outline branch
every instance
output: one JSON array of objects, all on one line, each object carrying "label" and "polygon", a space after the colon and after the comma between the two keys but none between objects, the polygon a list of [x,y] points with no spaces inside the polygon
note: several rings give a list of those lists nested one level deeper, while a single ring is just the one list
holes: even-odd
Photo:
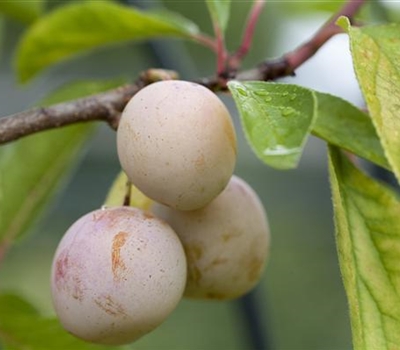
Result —
[{"label": "branch", "polygon": [[238,75],[236,79],[243,80],[274,80],[281,77],[294,75],[295,70],[309,59],[333,36],[342,32],[341,28],[336,25],[337,19],[342,16],[346,16],[351,20],[361,7],[365,4],[366,0],[348,0],[339,11],[335,14],[316,32],[312,38],[301,45],[294,50],[284,55],[280,58],[272,61],[268,60],[262,63],[255,69]]},{"label": "branch", "polygon": [[217,62],[216,66],[217,76],[220,78],[224,78],[224,73],[226,72],[226,68],[225,63],[226,63],[227,53],[225,45],[225,40],[224,35],[221,29],[217,23],[214,23],[214,30],[216,38],[216,48]]},{"label": "branch", "polygon": [[[4,144],[37,132],[81,122],[96,121],[106,121],[112,128],[117,129],[120,115],[129,99],[143,87],[158,80],[176,79],[178,74],[165,70],[151,69],[142,74],[136,83],[128,85],[106,92],[88,97],[43,108],[35,108],[0,119],[0,144]],[[233,72],[235,80],[259,80],[263,81],[274,80],[283,77],[293,75],[296,68],[297,68],[315,54],[332,36],[340,32],[339,28],[334,25],[339,16],[346,16],[351,19],[366,0],[348,0],[345,4],[326,24],[322,26],[312,38],[294,50],[275,60],[268,60],[263,62],[256,68],[239,72]],[[226,82],[221,82],[220,76],[207,78],[203,78],[195,82],[205,86],[213,91],[227,91]]]},{"label": "branch", "polygon": [[352,18],[364,4],[366,0],[348,0],[336,14],[332,16],[330,20],[324,24],[310,40],[302,45],[294,51],[289,53],[284,56],[292,72],[311,57],[331,38],[335,35],[342,32],[341,28],[335,24],[339,17],[344,16]]},{"label": "branch", "polygon": [[135,84],[126,85],[106,92],[68,102],[58,104],[48,107],[35,108],[11,115],[0,119],[0,144],[4,144],[40,131],[57,128],[81,122],[98,121],[106,121],[113,129],[117,129],[119,121],[120,115],[127,103],[133,95],[145,86],[153,82],[160,80],[177,79],[177,73],[168,70],[150,69],[140,75]]},{"label": "branch", "polygon": [[[338,12],[334,15],[317,31],[313,37],[292,51],[277,59],[271,60],[267,60],[259,64],[256,68],[244,71],[240,71],[233,77],[237,80],[243,81],[252,80],[269,81],[288,76],[293,76],[296,69],[309,59],[331,38],[335,35],[342,32],[341,28],[335,25],[337,19],[341,16],[346,16],[351,20],[361,7],[365,4],[365,0],[348,0]],[[227,86],[220,86],[218,81],[211,77],[202,79],[198,82],[204,85],[215,91],[220,90],[226,90]]]},{"label": "branch", "polygon": [[244,33],[241,44],[237,51],[232,55],[229,60],[229,66],[236,71],[239,67],[242,60],[247,54],[251,46],[251,44],[258,19],[265,5],[265,0],[256,0],[253,6],[250,11],[247,21]]},{"label": "branch", "polygon": [[42,108],[35,108],[0,119],[0,143],[6,143],[36,132],[64,126],[75,123],[99,120],[108,122],[114,129],[116,129],[120,113],[125,105],[133,94],[138,91],[138,87],[134,85],[128,85],[100,94],[68,102],[57,104],[53,106]]}]

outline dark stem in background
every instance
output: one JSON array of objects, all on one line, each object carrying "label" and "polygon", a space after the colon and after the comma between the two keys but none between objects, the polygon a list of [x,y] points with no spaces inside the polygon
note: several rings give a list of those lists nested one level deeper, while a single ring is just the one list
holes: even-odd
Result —
[{"label": "dark stem in background", "polygon": [[267,323],[268,318],[265,311],[266,297],[263,290],[262,297],[263,302],[261,304],[261,299],[260,286],[237,301],[238,302],[239,309],[243,316],[242,320],[245,324],[248,342],[251,344],[251,349],[258,350],[272,350],[273,348],[271,337],[271,332]]}]

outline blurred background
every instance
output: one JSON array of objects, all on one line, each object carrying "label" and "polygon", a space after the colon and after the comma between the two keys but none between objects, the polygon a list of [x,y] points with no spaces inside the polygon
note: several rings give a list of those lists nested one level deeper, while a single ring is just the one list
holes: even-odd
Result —
[{"label": "blurred background", "polygon": [[[245,140],[233,101],[228,95],[220,96],[231,110],[237,129],[240,153],[235,173],[242,177],[257,191],[267,210],[271,229],[272,241],[269,262],[262,281],[247,302],[213,302],[184,300],[170,318],[159,328],[133,345],[132,349],[183,349],[187,350],[218,349],[240,350],[257,348],[289,350],[324,350],[351,349],[351,335],[346,302],[337,261],[327,168],[326,147],[322,141],[312,137],[309,141],[298,169],[290,171],[277,171],[266,166],[256,159]],[[115,132],[104,125],[99,125],[97,132],[85,148],[72,176],[59,192],[56,198],[29,235],[9,252],[0,270],[0,289],[21,294],[48,315],[53,315],[50,297],[49,278],[52,257],[59,240],[70,225],[80,216],[101,206],[110,184],[120,169],[116,153]],[[121,78],[134,81],[140,71],[153,67],[162,67],[178,71],[184,80],[213,75],[216,60],[210,51],[193,43],[176,40],[167,40],[108,47],[55,66],[26,86],[18,86],[13,69],[14,48],[25,27],[17,22],[3,19],[3,39],[0,62],[0,117],[27,109],[50,92],[68,82],[78,80]],[[244,62],[243,68],[252,67],[267,57],[278,57],[308,39],[343,1],[305,2],[268,1],[258,24],[252,50]],[[295,77],[283,80],[340,96],[361,107],[363,103],[352,68],[346,35],[338,35],[297,71]],[[145,7],[164,6],[194,20],[206,33],[213,34],[204,1],[126,1],[133,5]],[[243,26],[251,1],[232,1],[232,12],[227,37],[228,46],[232,51],[239,45]],[[49,7],[61,6],[63,1],[48,1]],[[249,314],[256,318],[249,322]],[[262,330],[257,335],[257,326]]]}]

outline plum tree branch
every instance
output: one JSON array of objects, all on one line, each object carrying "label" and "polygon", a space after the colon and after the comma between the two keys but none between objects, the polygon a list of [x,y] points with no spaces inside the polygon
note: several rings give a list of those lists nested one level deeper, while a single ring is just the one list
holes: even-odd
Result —
[{"label": "plum tree branch", "polygon": [[0,145],[37,132],[60,127],[79,122],[96,121],[105,121],[115,129],[117,126],[120,114],[125,105],[134,94],[141,88],[137,84],[123,86],[107,92],[68,102],[58,104],[48,107],[35,108],[0,119]]},{"label": "plum tree branch", "polygon": [[354,15],[364,4],[366,0],[349,0],[344,4],[342,8],[327,21],[316,33],[311,39],[303,44],[295,50],[285,55],[285,59],[290,67],[293,71],[311,57],[332,37],[337,34],[342,32],[341,28],[335,24],[339,17],[344,16],[349,17],[350,21]]},{"label": "plum tree branch", "polygon": [[96,121],[106,121],[113,129],[117,129],[121,112],[132,96],[146,85],[158,80],[177,79],[176,73],[172,71],[156,69],[150,69],[140,75],[138,79],[135,83],[122,86],[115,89],[83,98],[46,107],[33,108],[28,110],[5,117],[0,118],[0,144],[4,144],[10,142],[37,132],[60,127],[81,122]]},{"label": "plum tree branch", "polygon": [[255,69],[237,74],[237,80],[272,80],[286,76],[294,75],[295,70],[309,59],[330,39],[335,35],[342,32],[341,28],[336,25],[337,19],[342,16],[345,16],[352,20],[354,16],[365,3],[365,0],[348,0],[337,13],[334,14],[309,40],[305,42],[292,51],[285,54],[280,58],[273,61],[269,60],[263,62]]},{"label": "plum tree branch", "polygon": [[[0,119],[0,144],[4,144],[37,132],[60,127],[81,122],[96,121],[106,121],[113,129],[117,128],[121,112],[131,97],[144,86],[158,80],[173,79],[177,77],[175,72],[164,70],[151,69],[143,73],[135,83],[123,86],[116,89],[84,98],[47,107],[35,108],[8,116]],[[253,69],[237,72],[232,72],[231,78],[244,81],[249,80],[259,80],[264,81],[273,80],[283,77],[293,75],[296,69],[314,55],[331,37],[340,32],[339,28],[334,25],[339,16],[346,16],[351,19],[365,2],[365,0],[348,0],[338,12],[316,32],[312,38],[292,51],[275,60],[266,60]],[[226,82],[221,82],[218,76],[200,79],[196,81],[214,91],[223,91],[227,90]]]}]

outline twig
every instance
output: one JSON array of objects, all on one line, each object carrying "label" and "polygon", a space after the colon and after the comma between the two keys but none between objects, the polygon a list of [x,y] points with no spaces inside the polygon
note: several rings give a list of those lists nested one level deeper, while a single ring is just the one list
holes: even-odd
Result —
[{"label": "twig", "polygon": [[136,83],[123,86],[106,92],[75,100],[54,105],[49,107],[35,108],[2,118],[0,118],[0,144],[4,144],[37,132],[60,127],[80,122],[97,121],[106,121],[113,129],[117,129],[121,112],[132,96],[143,87],[153,82],[160,80],[177,79],[177,73],[167,70],[151,69],[141,74]]},{"label": "twig", "polygon": [[[311,39],[302,44],[294,50],[284,55],[280,58],[274,61],[266,61],[260,64],[257,69],[250,72],[246,72],[246,77],[249,76],[248,80],[252,79],[257,80],[273,80],[285,76],[294,75],[295,70],[314,55],[327,41],[335,35],[342,32],[341,28],[336,25],[336,22],[339,17],[344,16],[349,17],[351,20],[361,7],[365,4],[365,0],[348,0],[339,11],[330,18],[315,34]],[[237,78],[243,79],[245,77],[241,76]]]},{"label": "twig", "polygon": [[336,14],[332,16],[330,20],[323,25],[311,39],[292,52],[289,53],[284,56],[292,72],[312,56],[332,37],[337,34],[342,32],[341,28],[336,25],[337,19],[342,16],[346,16],[351,19],[354,15],[364,4],[366,0],[348,0]]},{"label": "twig", "polygon": [[227,77],[225,77],[226,69],[226,65],[225,67],[227,56],[227,51],[226,51],[224,35],[221,29],[217,23],[214,23],[214,30],[216,38],[216,45],[217,51],[216,49],[217,62],[216,66],[217,76],[223,79]]},{"label": "twig", "polygon": [[112,128],[116,129],[121,111],[131,96],[139,90],[139,87],[135,85],[127,85],[116,89],[88,97],[43,108],[35,108],[0,119],[0,144],[6,143],[34,133],[45,130],[64,126],[75,123],[99,120],[108,122]]},{"label": "twig", "polygon": [[246,56],[251,46],[252,40],[254,35],[254,31],[259,17],[263,9],[265,4],[265,0],[256,0],[253,6],[250,11],[250,13],[248,17],[241,44],[237,51],[229,57],[229,67],[236,71],[239,67],[244,56]]},{"label": "twig", "polygon": [[[80,122],[95,121],[107,121],[115,130],[118,125],[120,114],[128,101],[134,94],[146,85],[157,80],[173,79],[177,77],[173,72],[162,70],[149,70],[144,73],[135,84],[124,86],[110,91],[85,98],[44,108],[35,108],[0,119],[0,145],[37,132]],[[239,72],[234,77],[238,80],[259,80],[264,81],[273,80],[294,74],[295,69],[297,68],[311,57],[334,35],[340,32],[335,26],[336,19],[342,15],[352,18],[359,9],[365,2],[365,0],[349,0],[311,39],[292,51],[275,60],[268,60],[263,62],[256,68]],[[226,82],[221,81],[221,77],[214,77],[198,79],[197,82],[214,91],[227,90]]]}]

